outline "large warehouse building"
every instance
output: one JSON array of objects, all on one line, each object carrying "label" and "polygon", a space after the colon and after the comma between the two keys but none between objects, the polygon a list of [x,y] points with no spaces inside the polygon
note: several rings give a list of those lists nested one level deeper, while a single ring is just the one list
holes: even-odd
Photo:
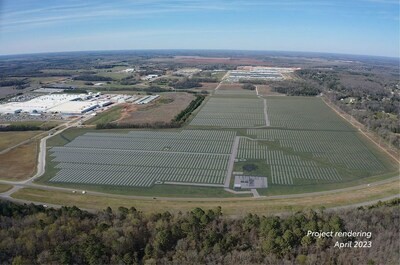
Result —
[{"label": "large warehouse building", "polygon": [[72,115],[85,113],[98,107],[103,107],[112,103],[107,99],[93,99],[89,100],[88,95],[84,94],[52,94],[37,97],[31,100],[24,102],[11,102],[4,104],[0,105],[0,114],[30,113],[34,114],[41,113],[58,113],[66,115]]}]

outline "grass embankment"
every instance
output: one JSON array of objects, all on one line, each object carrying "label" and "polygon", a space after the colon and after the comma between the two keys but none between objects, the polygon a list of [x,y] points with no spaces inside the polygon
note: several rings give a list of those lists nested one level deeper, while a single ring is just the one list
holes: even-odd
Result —
[{"label": "grass embankment", "polygon": [[224,215],[229,216],[241,216],[251,213],[263,215],[267,215],[285,212],[294,212],[310,208],[333,207],[343,206],[376,200],[399,194],[399,181],[397,180],[392,182],[376,186],[360,188],[351,192],[340,192],[323,195],[309,195],[297,198],[278,199],[264,198],[260,199],[246,198],[214,199],[182,200],[150,199],[136,199],[107,196],[73,194],[69,192],[55,191],[51,191],[27,188],[18,191],[11,196],[14,198],[36,202],[72,206],[76,206],[89,209],[96,209],[100,210],[109,206],[115,209],[121,206],[128,207],[134,207],[141,211],[148,213],[161,212],[167,210],[174,213],[188,211],[196,207],[200,207],[204,209],[214,208],[218,206],[222,207]]},{"label": "grass embankment", "polygon": [[24,144],[11,150],[4,154],[0,154],[0,179],[7,180],[19,181],[27,179],[33,176],[36,170],[36,166],[37,160],[39,140],[37,140]]},{"label": "grass embankment", "polygon": [[4,184],[0,184],[0,193],[1,193],[5,192],[9,190],[13,187],[12,185]]},{"label": "grass embankment", "polygon": [[0,132],[0,151],[5,149],[16,145],[41,133],[41,131],[28,131],[16,132],[12,131],[14,132]]}]

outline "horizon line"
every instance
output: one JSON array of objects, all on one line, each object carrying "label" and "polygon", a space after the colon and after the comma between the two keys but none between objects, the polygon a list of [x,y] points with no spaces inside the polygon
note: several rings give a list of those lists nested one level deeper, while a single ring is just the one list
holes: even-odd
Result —
[{"label": "horizon line", "polygon": [[15,56],[43,55],[49,54],[56,55],[54,54],[71,53],[81,53],[88,52],[86,53],[97,52],[116,52],[149,51],[215,51],[238,52],[265,52],[288,53],[296,53],[328,55],[356,56],[381,58],[392,59],[400,60],[400,54],[398,57],[381,55],[356,54],[348,53],[332,52],[310,51],[298,51],[276,50],[271,50],[253,49],[249,50],[241,49],[200,49],[192,48],[194,49],[182,48],[178,48],[170,49],[166,48],[152,49],[138,48],[140,49],[118,49],[114,50],[112,49],[106,50],[101,49],[99,50],[83,50],[61,51],[40,52],[22,53],[0,54],[0,57]]}]

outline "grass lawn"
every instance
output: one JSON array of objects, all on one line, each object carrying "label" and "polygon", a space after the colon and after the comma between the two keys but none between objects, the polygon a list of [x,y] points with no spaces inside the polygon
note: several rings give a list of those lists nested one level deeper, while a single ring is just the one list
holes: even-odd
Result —
[{"label": "grass lawn", "polygon": [[149,213],[169,211],[174,213],[189,211],[196,207],[200,207],[204,209],[214,208],[221,206],[224,215],[234,217],[243,216],[249,213],[264,215],[269,215],[284,212],[294,212],[311,208],[316,209],[323,207],[335,207],[375,200],[398,194],[399,181],[397,180],[392,182],[367,188],[362,188],[349,192],[341,192],[323,195],[311,195],[297,198],[279,199],[263,198],[259,199],[249,198],[201,199],[176,200],[156,199],[137,199],[112,197],[112,195],[106,197],[87,194],[83,195],[78,193],[74,194],[69,192],[55,191],[49,191],[38,189],[25,188],[18,191],[11,196],[14,198],[44,203],[72,206],[74,205],[82,208],[102,210],[109,206],[115,209],[121,206],[128,207],[134,207],[143,212]]}]

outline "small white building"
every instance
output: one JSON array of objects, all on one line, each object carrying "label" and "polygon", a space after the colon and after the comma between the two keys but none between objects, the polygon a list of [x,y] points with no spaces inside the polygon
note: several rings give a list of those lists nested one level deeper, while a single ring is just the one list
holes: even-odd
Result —
[{"label": "small white building", "polygon": [[144,80],[148,81],[158,77],[158,75],[156,74],[150,74],[144,77],[142,77],[142,80]]}]

